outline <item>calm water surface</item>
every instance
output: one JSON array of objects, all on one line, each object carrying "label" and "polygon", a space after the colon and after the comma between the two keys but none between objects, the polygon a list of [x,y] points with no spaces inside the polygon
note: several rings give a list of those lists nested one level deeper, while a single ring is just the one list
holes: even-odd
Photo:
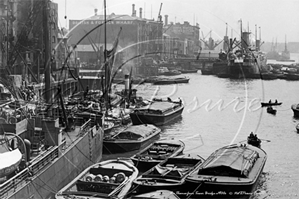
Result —
[{"label": "calm water surface", "polygon": [[[155,86],[147,84],[137,86],[138,91],[138,95],[148,99],[152,97],[161,98],[169,97],[173,99],[181,97],[186,105],[181,118],[169,125],[163,127],[163,132],[160,139],[179,139],[184,141],[186,145],[185,153],[196,153],[206,158],[217,149],[225,145],[233,143],[243,142],[252,130],[260,138],[265,140],[262,144],[262,148],[268,153],[268,159],[257,192],[253,198],[261,199],[286,198],[299,198],[299,136],[295,128],[298,122],[293,116],[291,105],[299,102],[299,81],[273,80],[266,81],[256,80],[233,80],[201,75],[201,73],[195,74],[187,74],[191,78],[189,84],[171,85]],[[281,106],[275,107],[278,110],[276,116],[267,113],[265,108],[261,108],[260,103],[262,100],[267,102],[271,99],[283,102]],[[223,103],[223,109],[219,107],[218,103]],[[210,106],[206,105],[211,102]]]}]

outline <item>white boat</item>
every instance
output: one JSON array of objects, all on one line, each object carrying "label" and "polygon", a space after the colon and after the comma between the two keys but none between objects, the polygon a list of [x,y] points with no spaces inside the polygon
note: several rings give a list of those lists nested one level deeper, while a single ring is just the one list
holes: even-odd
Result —
[{"label": "white boat", "polygon": [[126,160],[114,159],[116,160],[109,160],[97,163],[91,166],[86,169],[78,176],[72,181],[58,192],[55,196],[56,199],[73,198],[87,199],[88,198],[116,198],[120,199],[124,198],[131,187],[133,180],[135,180],[138,175],[138,170],[133,165],[130,161]]}]

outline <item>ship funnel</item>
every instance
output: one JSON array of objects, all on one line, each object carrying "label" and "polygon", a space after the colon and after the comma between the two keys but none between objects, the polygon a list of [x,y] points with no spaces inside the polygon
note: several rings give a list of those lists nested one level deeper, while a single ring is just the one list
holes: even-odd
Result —
[{"label": "ship funnel", "polygon": [[249,38],[250,32],[242,32],[242,48],[244,49],[248,49],[250,46],[250,42]]},{"label": "ship funnel", "polygon": [[224,36],[223,43],[223,50],[226,52],[228,52],[230,43],[229,42],[229,37],[228,36]]},{"label": "ship funnel", "polygon": [[168,15],[165,15],[165,25],[168,25]]},{"label": "ship funnel", "polygon": [[136,13],[135,12],[135,4],[132,4],[132,15],[134,18]]},{"label": "ship funnel", "polygon": [[129,75],[125,75],[125,81],[124,82],[125,86],[125,90],[129,90],[129,83],[130,85]]},{"label": "ship funnel", "polygon": [[140,8],[140,16],[138,17],[142,18],[142,8]]}]

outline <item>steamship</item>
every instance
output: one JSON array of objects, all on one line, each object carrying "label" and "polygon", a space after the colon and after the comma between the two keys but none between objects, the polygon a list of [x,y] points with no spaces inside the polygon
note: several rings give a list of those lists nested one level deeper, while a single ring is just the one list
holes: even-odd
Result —
[{"label": "steamship", "polygon": [[[262,72],[267,66],[267,60],[264,54],[258,50],[257,49],[253,50],[249,48],[250,44],[249,40],[249,36],[250,32],[243,32],[242,35],[241,49],[237,50],[236,50],[234,54],[233,53],[229,54],[228,72],[230,77],[235,78],[258,78],[262,77],[260,76]],[[260,46],[260,40],[257,40],[258,46]]]},{"label": "steamship", "polygon": [[227,76],[231,78],[261,78],[261,74],[266,71],[267,71],[267,59],[265,55],[265,54],[260,51],[261,42],[261,39],[256,39],[255,48],[255,49],[251,48],[250,39],[250,33],[249,31],[243,32],[242,29],[242,24],[241,26],[241,40],[240,44],[239,49],[234,52],[235,53],[231,52],[228,54],[228,65]]},{"label": "steamship", "polygon": [[[37,11],[36,6],[44,11],[33,13],[33,17],[43,19],[44,48],[43,53],[45,64],[45,75],[43,87],[47,104],[40,107],[36,105],[32,110],[30,105],[25,107],[23,105],[17,106],[12,109],[5,105],[1,109],[1,113],[7,114],[4,118],[1,114],[0,133],[0,198],[11,198],[15,199],[24,198],[49,198],[53,197],[55,193],[81,173],[87,167],[101,160],[102,156],[103,138],[103,132],[102,123],[91,116],[90,118],[84,118],[74,117],[70,120],[66,116],[63,124],[59,121],[61,116],[59,111],[64,109],[64,105],[61,93],[60,96],[60,103],[54,104],[49,108],[55,91],[61,89],[67,89],[64,82],[52,82],[50,75],[51,71],[49,66],[52,61],[50,39],[52,39],[49,34],[51,32],[49,27],[50,21],[50,6],[52,2],[45,0],[33,2],[33,10]],[[12,6],[15,2],[7,1],[8,6]],[[16,3],[29,3],[24,1]],[[62,105],[61,109],[56,107]]]}]

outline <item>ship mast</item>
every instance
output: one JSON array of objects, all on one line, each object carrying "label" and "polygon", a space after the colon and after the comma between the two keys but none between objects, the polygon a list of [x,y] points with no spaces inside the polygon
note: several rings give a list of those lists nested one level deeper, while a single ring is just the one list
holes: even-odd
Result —
[{"label": "ship mast", "polygon": [[109,90],[108,85],[109,87],[110,80],[109,67],[107,62],[106,64],[107,56],[107,42],[106,37],[107,39],[106,32],[106,0],[104,0],[104,65],[105,75],[105,79],[104,93],[105,105],[106,109],[108,108],[109,98],[109,93],[108,95]]},{"label": "ship mast", "polygon": [[43,30],[45,46],[45,57],[44,68],[45,86],[45,97],[46,103],[51,104],[51,92],[50,90],[51,86],[50,77],[50,54],[50,42],[49,23],[49,9],[48,0],[44,0],[44,4],[43,9],[44,7],[43,14]]},{"label": "ship mast", "polygon": [[287,45],[286,34],[285,37],[285,51],[287,51]]}]

